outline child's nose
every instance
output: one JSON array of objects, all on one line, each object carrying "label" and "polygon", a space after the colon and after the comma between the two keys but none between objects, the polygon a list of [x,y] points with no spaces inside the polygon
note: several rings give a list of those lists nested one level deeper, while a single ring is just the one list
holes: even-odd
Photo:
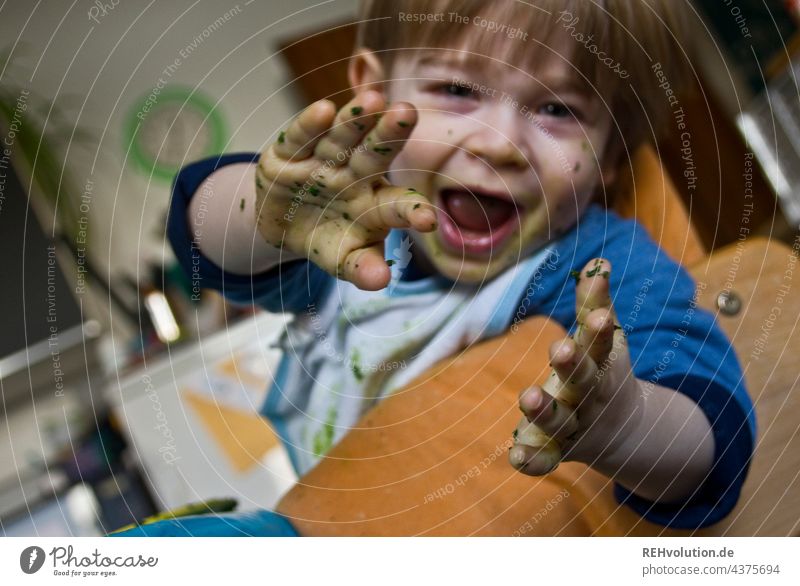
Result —
[{"label": "child's nose", "polygon": [[469,154],[486,162],[496,167],[513,166],[524,168],[530,165],[517,138],[519,130],[519,118],[508,108],[497,108],[490,116],[477,121],[478,125],[473,133],[468,136],[463,145]]}]

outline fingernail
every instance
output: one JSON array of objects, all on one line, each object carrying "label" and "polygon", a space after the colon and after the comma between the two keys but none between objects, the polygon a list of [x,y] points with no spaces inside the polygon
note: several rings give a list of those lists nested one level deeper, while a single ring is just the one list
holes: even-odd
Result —
[{"label": "fingernail", "polygon": [[535,389],[530,389],[526,394],[526,405],[530,411],[534,411],[539,409],[541,407],[543,399],[541,392]]},{"label": "fingernail", "polygon": [[424,210],[420,215],[425,223],[435,226],[436,222],[436,217],[435,213],[430,210]]}]

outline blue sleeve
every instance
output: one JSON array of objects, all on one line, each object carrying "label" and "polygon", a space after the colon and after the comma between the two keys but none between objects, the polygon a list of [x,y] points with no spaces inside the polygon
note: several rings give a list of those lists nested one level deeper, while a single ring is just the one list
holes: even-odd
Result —
[{"label": "blue sleeve", "polygon": [[300,536],[287,518],[266,509],[248,512],[199,515],[166,519],[139,526],[123,531],[111,533],[109,537],[295,537]]},{"label": "blue sleeve", "polygon": [[620,323],[627,334],[634,373],[640,380],[674,389],[693,399],[708,419],[714,436],[715,452],[713,468],[705,481],[685,503],[656,504],[639,497],[619,485],[615,485],[615,497],[649,521],[673,528],[698,528],[714,524],[726,516],[737,503],[754,448],[756,425],[752,402],[746,391],[742,371],[729,341],[709,312],[696,306],[694,297],[696,284],[688,273],[671,259],[651,240],[642,226],[632,220],[623,220],[611,212],[592,206],[577,225],[557,243],[557,268],[549,277],[545,290],[529,303],[538,313],[548,315],[569,329],[575,329],[575,290],[568,271],[581,269],[591,258],[604,257],[612,263],[610,284],[613,303]]},{"label": "blue sleeve", "polygon": [[299,260],[283,263],[266,272],[255,275],[236,275],[224,271],[201,253],[188,224],[187,213],[190,201],[206,178],[220,167],[231,164],[258,161],[258,155],[251,153],[239,153],[210,158],[188,165],[181,170],[174,181],[167,225],[167,234],[178,261],[191,280],[193,288],[211,288],[221,292],[230,301],[242,304],[257,304],[271,312],[288,312],[297,313],[305,310],[309,304],[315,302],[333,279],[314,264],[304,260]]}]

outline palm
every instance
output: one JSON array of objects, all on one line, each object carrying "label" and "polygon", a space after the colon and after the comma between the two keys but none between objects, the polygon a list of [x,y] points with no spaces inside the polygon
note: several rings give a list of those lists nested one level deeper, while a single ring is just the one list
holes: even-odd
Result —
[{"label": "palm", "polygon": [[389,269],[383,257],[383,242],[391,228],[411,228],[423,231],[436,229],[435,215],[427,199],[412,189],[393,186],[384,177],[393,159],[402,147],[415,123],[416,113],[411,105],[397,104],[379,118],[384,104],[382,96],[372,91],[356,97],[336,114],[329,101],[317,102],[305,110],[261,157],[256,176],[258,225],[260,232],[267,242],[308,258],[330,273],[366,289],[385,287],[389,280]]}]

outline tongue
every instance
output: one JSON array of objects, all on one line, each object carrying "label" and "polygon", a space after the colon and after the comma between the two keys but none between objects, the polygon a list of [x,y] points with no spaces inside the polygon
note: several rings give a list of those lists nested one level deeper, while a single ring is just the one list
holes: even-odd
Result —
[{"label": "tongue", "polygon": [[458,191],[450,191],[445,194],[445,200],[448,211],[456,224],[463,228],[476,231],[489,231],[497,228],[505,223],[513,213],[514,207],[512,203],[494,197],[490,197]]}]

